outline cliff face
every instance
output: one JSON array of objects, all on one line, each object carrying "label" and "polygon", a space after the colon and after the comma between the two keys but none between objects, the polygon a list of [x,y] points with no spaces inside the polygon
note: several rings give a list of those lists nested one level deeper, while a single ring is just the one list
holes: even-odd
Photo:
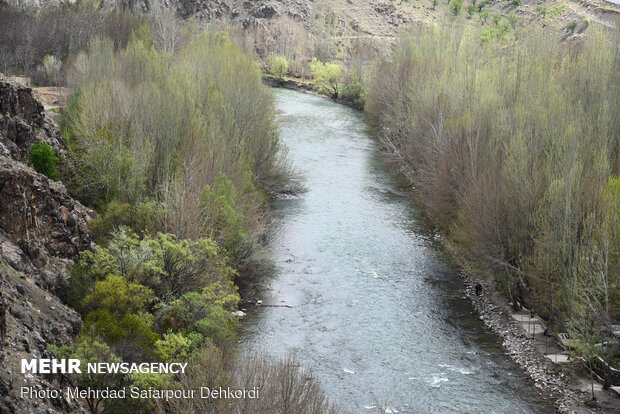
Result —
[{"label": "cliff face", "polygon": [[81,318],[75,311],[63,305],[54,294],[54,289],[67,274],[67,268],[80,251],[92,247],[87,222],[94,213],[70,197],[64,185],[36,172],[25,163],[33,143],[43,140],[52,146],[61,160],[64,155],[65,146],[57,127],[45,117],[41,103],[33,96],[31,89],[0,79],[0,275],[1,283],[0,288],[11,308],[7,316],[7,342],[0,356],[0,413],[31,412],[83,412],[80,403],[63,397],[55,400],[47,398],[37,399],[20,397],[20,387],[27,386],[37,390],[63,387],[69,384],[64,376],[20,374],[20,362],[22,358],[52,357],[51,352],[46,349],[48,344],[67,345],[80,330]]}]

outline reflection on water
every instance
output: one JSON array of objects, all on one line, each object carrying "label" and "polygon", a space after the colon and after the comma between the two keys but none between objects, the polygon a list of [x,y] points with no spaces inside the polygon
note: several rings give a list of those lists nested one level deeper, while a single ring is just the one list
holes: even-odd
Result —
[{"label": "reflection on water", "polygon": [[282,139],[294,165],[302,174],[309,191],[301,196],[277,200],[274,205],[275,220],[269,246],[280,270],[266,285],[261,298],[265,304],[288,305],[293,307],[266,307],[250,314],[244,326],[241,348],[259,349],[276,358],[293,351],[303,363],[312,368],[333,401],[356,413],[372,412],[374,407],[388,405],[393,412],[408,413],[550,413],[554,411],[543,403],[526,377],[503,353],[498,339],[485,328],[463,295],[463,285],[458,275],[439,258],[434,246],[424,235],[418,215],[408,193],[399,188],[399,181],[381,162],[378,149],[361,114],[323,99],[287,90],[276,90]]}]

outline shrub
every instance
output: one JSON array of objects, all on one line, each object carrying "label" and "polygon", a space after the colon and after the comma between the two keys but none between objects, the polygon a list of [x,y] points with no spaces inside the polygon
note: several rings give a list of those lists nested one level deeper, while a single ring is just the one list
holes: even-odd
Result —
[{"label": "shrub", "polygon": [[338,97],[340,76],[342,75],[342,70],[341,66],[335,63],[324,63],[314,58],[310,64],[311,69],[314,77],[313,82],[314,84],[329,90],[334,97]]},{"label": "shrub", "polygon": [[459,13],[463,5],[463,4],[462,0],[452,0],[452,12],[454,16],[457,16]]},{"label": "shrub", "polygon": [[48,82],[52,85],[58,85],[60,80],[60,71],[62,63],[59,59],[52,55],[46,55],[43,60],[43,65],[47,74],[47,78]]},{"label": "shrub", "polygon": [[468,8],[468,18],[471,18],[476,11],[476,6],[474,4],[470,4]]},{"label": "shrub", "polygon": [[270,72],[280,80],[282,80],[287,75],[288,71],[288,63],[285,57],[281,56],[271,56],[269,59],[269,68]]},{"label": "shrub", "polygon": [[482,22],[487,23],[487,21],[490,15],[490,11],[487,9],[485,9],[480,12],[480,18],[484,21]]},{"label": "shrub", "polygon": [[57,165],[58,159],[53,148],[45,142],[39,141],[32,145],[29,156],[30,162],[36,171],[54,180],[58,178],[59,174],[56,167]]},{"label": "shrub", "polygon": [[89,227],[96,242],[105,246],[116,230],[123,226],[130,229],[139,236],[151,235],[155,234],[157,229],[161,228],[164,218],[164,214],[163,207],[153,202],[127,203],[115,200],[108,204],[104,213],[99,215],[89,222]]},{"label": "shrub", "polygon": [[572,34],[573,34],[577,26],[577,23],[573,21],[571,22],[570,22],[566,25],[566,29]]},{"label": "shrub", "polygon": [[355,107],[359,109],[363,109],[365,100],[365,95],[364,86],[360,82],[356,82],[342,88],[341,92],[340,97],[342,101]]}]

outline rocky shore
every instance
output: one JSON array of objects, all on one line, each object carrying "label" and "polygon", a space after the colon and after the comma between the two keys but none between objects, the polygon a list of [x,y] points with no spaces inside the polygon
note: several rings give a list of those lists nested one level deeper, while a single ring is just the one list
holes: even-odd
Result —
[{"label": "rocky shore", "polygon": [[500,337],[506,354],[522,368],[534,382],[536,387],[542,396],[552,401],[557,412],[564,414],[583,412],[582,407],[577,408],[580,402],[588,399],[589,395],[571,384],[570,373],[557,366],[550,360],[536,350],[536,344],[507,312],[505,304],[499,304],[493,296],[492,288],[488,287],[483,288],[482,293],[477,296],[475,292],[475,287],[478,282],[468,275],[464,275],[466,286],[465,291],[485,325]]}]

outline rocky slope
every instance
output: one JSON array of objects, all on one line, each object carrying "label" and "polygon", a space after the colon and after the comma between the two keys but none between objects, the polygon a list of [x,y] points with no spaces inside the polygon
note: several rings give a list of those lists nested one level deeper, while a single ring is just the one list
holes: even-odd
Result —
[{"label": "rocky slope", "polygon": [[61,376],[21,375],[20,370],[20,359],[25,358],[52,357],[51,353],[46,349],[48,344],[62,345],[69,343],[80,328],[81,318],[76,312],[62,304],[54,294],[54,289],[67,274],[68,266],[80,251],[92,247],[87,222],[94,213],[70,197],[64,185],[36,172],[25,163],[31,146],[38,141],[48,141],[62,160],[65,147],[57,127],[46,119],[41,103],[34,97],[31,89],[0,78],[0,267],[1,291],[11,307],[7,319],[7,343],[0,356],[0,413],[55,412],[83,412],[81,403],[64,398],[50,399],[20,398],[20,387],[29,386],[38,391],[68,385],[68,380]]}]

